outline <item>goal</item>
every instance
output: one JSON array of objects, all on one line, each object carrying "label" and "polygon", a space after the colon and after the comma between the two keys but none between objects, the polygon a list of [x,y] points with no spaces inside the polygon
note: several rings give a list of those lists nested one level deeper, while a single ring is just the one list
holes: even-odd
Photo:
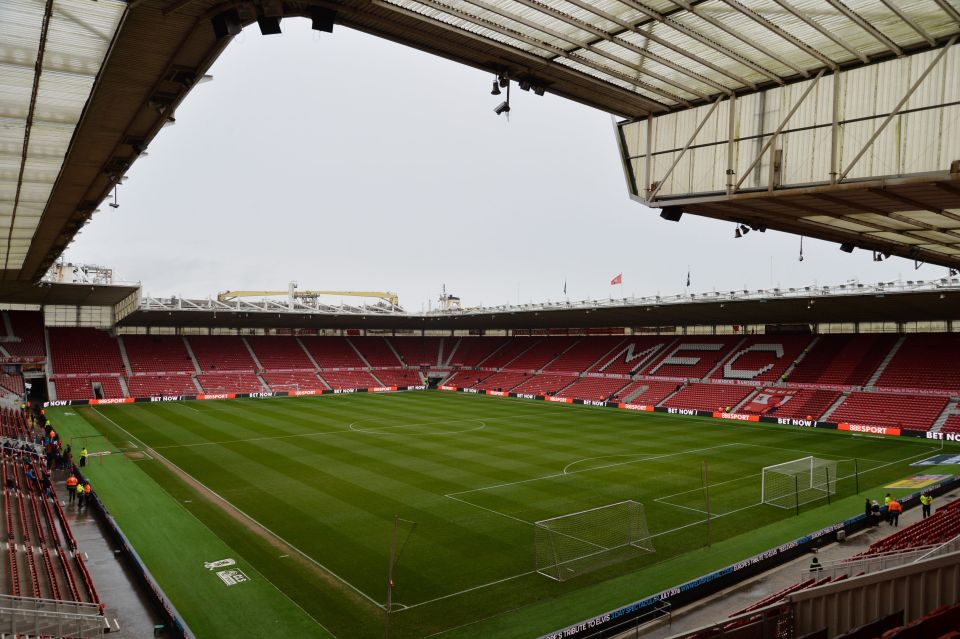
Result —
[{"label": "goal", "polygon": [[540,521],[534,522],[534,540],[536,569],[538,573],[554,580],[563,581],[585,573],[655,551],[648,528],[644,507],[640,502],[629,500]]},{"label": "goal", "polygon": [[290,396],[295,396],[299,394],[300,388],[299,384],[295,383],[290,383],[286,384],[277,384],[271,385],[271,389],[275,392],[288,392]]},{"label": "goal", "polygon": [[775,465],[764,467],[762,473],[762,502],[781,508],[795,508],[801,505],[825,498],[836,493],[837,461],[808,456],[803,458]]}]

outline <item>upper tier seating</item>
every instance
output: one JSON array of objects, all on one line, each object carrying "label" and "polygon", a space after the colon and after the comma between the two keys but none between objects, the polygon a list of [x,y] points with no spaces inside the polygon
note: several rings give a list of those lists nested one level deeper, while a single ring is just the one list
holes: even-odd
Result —
[{"label": "upper tier seating", "polygon": [[707,375],[718,363],[726,358],[743,338],[738,336],[734,337],[699,336],[687,336],[666,348],[656,360],[639,372],[662,377],[675,377],[693,379],[700,379]]},{"label": "upper tier seating", "polygon": [[371,367],[377,368],[384,367],[397,367],[403,364],[398,358],[385,338],[381,337],[353,337],[348,338],[361,353]]},{"label": "upper tier seating", "polygon": [[504,365],[504,368],[515,370],[539,370],[556,358],[574,343],[577,338],[567,337],[548,337],[540,340],[530,348],[524,351],[515,359]]},{"label": "upper tier seating", "polygon": [[241,393],[258,393],[266,391],[257,376],[251,373],[233,372],[235,373],[219,373],[199,375],[197,378],[206,394]]},{"label": "upper tier seating", "polygon": [[796,359],[811,342],[812,336],[750,336],[726,359],[721,367],[711,375],[711,379],[727,379],[771,382],[779,379],[784,372]]},{"label": "upper tier seating", "polygon": [[787,378],[788,382],[831,385],[862,386],[866,383],[898,339],[896,335],[882,334],[869,334],[867,335],[820,335],[817,341]]},{"label": "upper tier seating", "polygon": [[742,407],[740,412],[747,414],[767,415],[772,417],[817,420],[840,396],[841,392],[833,390],[821,390],[770,388],[762,388],[759,393]]},{"label": "upper tier seating", "polygon": [[128,378],[126,383],[131,396],[138,397],[185,395],[195,395],[199,392],[194,384],[192,376],[182,374],[180,375],[139,375]]},{"label": "upper tier seating", "polygon": [[54,374],[78,374],[82,375],[105,374],[125,374],[125,368],[116,340],[106,332],[95,328],[72,328],[50,328],[50,337]]},{"label": "upper tier seating", "polygon": [[847,422],[860,425],[909,428],[915,430],[928,430],[946,406],[948,399],[944,397],[903,394],[893,394],[853,392],[844,401],[830,416],[830,422]]},{"label": "upper tier seating", "polygon": [[[412,367],[433,367],[437,366],[441,343],[445,341],[441,338],[435,337],[399,337],[389,339],[404,365]],[[444,348],[449,347],[445,342]]]},{"label": "upper tier seating", "polygon": [[4,342],[3,347],[13,356],[36,357],[46,357],[46,348],[44,338],[44,322],[43,313],[38,311],[12,311],[6,311],[10,318],[13,334],[19,341]]},{"label": "upper tier seating", "polygon": [[513,388],[511,392],[544,395],[554,394],[574,382],[577,378],[571,375],[544,373],[532,377],[520,385]]},{"label": "upper tier seating", "polygon": [[904,388],[960,390],[960,336],[953,334],[941,334],[939,335],[912,335],[907,337],[875,384],[879,388]]},{"label": "upper tier seating", "polygon": [[176,371],[194,373],[195,369],[191,358],[185,347],[182,337],[178,336],[130,335],[121,336],[132,371],[138,373],[172,372]]},{"label": "upper tier seating", "polygon": [[564,397],[597,401],[605,400],[614,396],[616,392],[628,384],[629,380],[614,378],[604,378],[584,377],[579,380],[570,386],[562,390],[558,395]]},{"label": "upper tier seating", "polygon": [[[449,366],[458,367],[488,366],[485,361],[491,354],[507,342],[509,338],[497,337],[461,337],[458,342],[453,339],[448,339],[445,348],[444,358],[449,361]],[[457,345],[452,355],[446,352],[447,347],[453,349]]]},{"label": "upper tier seating", "polygon": [[752,387],[732,384],[718,384],[694,383],[689,385],[663,403],[664,406],[672,408],[694,409],[714,411],[732,409],[744,399],[748,394],[754,390]]},{"label": "upper tier seating", "polygon": [[417,370],[378,370],[374,371],[375,376],[382,381],[385,386],[412,386],[423,385],[424,381]]},{"label": "upper tier seating", "polygon": [[212,373],[226,372],[255,371],[255,363],[242,339],[238,336],[190,336],[188,340],[195,357],[202,371],[207,374]]},{"label": "upper tier seating", "polygon": [[288,392],[308,390],[322,390],[327,388],[317,376],[315,372],[309,371],[295,371],[273,372],[268,371],[261,375],[270,387],[271,391],[276,392]]},{"label": "upper tier seating", "polygon": [[332,389],[348,389],[378,387],[382,385],[378,380],[374,378],[367,372],[362,370],[350,371],[343,371],[325,370],[319,374],[329,385]]},{"label": "upper tier seating", "polygon": [[321,369],[338,368],[366,368],[365,364],[351,345],[344,337],[305,337],[299,338]]},{"label": "upper tier seating", "polygon": [[315,367],[295,337],[285,336],[248,336],[246,340],[256,355],[263,369],[268,371],[275,370],[299,370],[314,371]]},{"label": "upper tier seating", "polygon": [[[486,368],[502,368],[518,357],[523,352],[535,346],[542,340],[538,338],[521,337],[523,338],[511,338],[508,343],[483,361],[481,365]],[[514,368],[511,364],[510,368]]]},{"label": "upper tier seating", "polygon": [[648,365],[655,359],[663,355],[665,351],[676,339],[675,337],[661,336],[634,336],[626,338],[612,351],[602,356],[588,371],[612,374],[635,374]]},{"label": "upper tier seating", "polygon": [[638,392],[635,398],[629,399],[629,402],[633,404],[655,406],[662,402],[667,396],[676,391],[680,383],[673,381],[636,380],[616,393],[614,400],[622,402],[627,400],[633,393]]},{"label": "upper tier seating", "polygon": [[586,371],[595,363],[624,340],[623,336],[597,336],[583,338],[546,366],[543,370],[558,372],[573,372],[577,373]]}]

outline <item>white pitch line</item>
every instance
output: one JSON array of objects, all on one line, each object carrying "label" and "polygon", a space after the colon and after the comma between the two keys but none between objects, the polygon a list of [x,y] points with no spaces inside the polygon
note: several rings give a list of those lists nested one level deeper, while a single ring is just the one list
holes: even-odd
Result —
[{"label": "white pitch line", "polygon": [[522,577],[528,576],[536,573],[537,571],[532,570],[494,581],[482,584],[456,592],[434,598],[406,606],[404,609],[408,609],[415,608],[439,601],[443,600],[474,591],[491,586],[496,585]]},{"label": "white pitch line", "polygon": [[[235,510],[256,525],[289,547],[307,560],[320,568],[340,582],[379,608],[384,608],[384,604],[378,602],[348,581],[337,574],[312,557],[301,550],[248,514],[233,504],[188,473],[171,461],[158,453],[155,454],[182,473],[192,478],[212,495]],[[124,428],[94,407],[93,410],[122,431],[148,448],[145,443],[137,438]],[[219,538],[212,530],[210,531]]]},{"label": "white pitch line", "polygon": [[582,473],[608,468],[682,455],[702,451],[728,447],[738,445],[735,443],[714,446],[678,452],[637,459],[626,462],[622,462],[589,468],[579,471],[561,472],[527,479],[485,486],[478,488],[452,492],[444,495],[445,496],[459,495],[505,487]]},{"label": "white pitch line", "polygon": [[502,517],[508,518],[527,525],[533,526],[533,522],[528,521],[499,511],[482,506],[466,500],[460,499],[456,497],[456,493],[444,494],[444,496],[455,501],[483,510]]}]

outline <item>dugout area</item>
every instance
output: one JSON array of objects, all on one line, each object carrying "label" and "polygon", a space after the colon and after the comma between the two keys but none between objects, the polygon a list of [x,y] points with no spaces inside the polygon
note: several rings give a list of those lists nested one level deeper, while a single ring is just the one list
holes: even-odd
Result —
[{"label": "dugout area", "polygon": [[[847,432],[821,430],[437,392],[53,408],[53,418],[66,436],[104,435],[106,452],[88,468],[98,494],[193,631],[208,636],[257,628],[298,627],[307,636],[377,636],[383,632],[392,515],[417,523],[412,531],[400,530],[389,632],[395,637],[537,636],[705,574],[861,512],[864,496],[881,497],[886,484],[917,473],[908,464],[940,453],[941,442],[860,437]],[[655,552],[640,552],[560,582],[537,573],[534,563],[534,522],[626,500],[642,503]],[[808,455],[839,462],[832,499],[803,504],[798,512],[762,503],[762,469]],[[232,557],[248,581],[227,587],[205,564]],[[204,615],[212,606],[236,612],[229,615]],[[954,473],[954,466],[922,471]],[[710,503],[704,490],[705,461]]]}]

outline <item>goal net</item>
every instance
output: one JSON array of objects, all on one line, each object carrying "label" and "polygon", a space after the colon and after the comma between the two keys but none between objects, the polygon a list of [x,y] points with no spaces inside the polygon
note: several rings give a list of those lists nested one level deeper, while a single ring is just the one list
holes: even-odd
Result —
[{"label": "goal net", "polygon": [[630,500],[534,522],[535,559],[537,572],[549,578],[561,581],[616,563],[655,551],[649,532],[643,504]]},{"label": "goal net", "polygon": [[764,467],[762,473],[762,502],[781,508],[793,508],[836,494],[837,462],[810,456],[780,464]]}]

